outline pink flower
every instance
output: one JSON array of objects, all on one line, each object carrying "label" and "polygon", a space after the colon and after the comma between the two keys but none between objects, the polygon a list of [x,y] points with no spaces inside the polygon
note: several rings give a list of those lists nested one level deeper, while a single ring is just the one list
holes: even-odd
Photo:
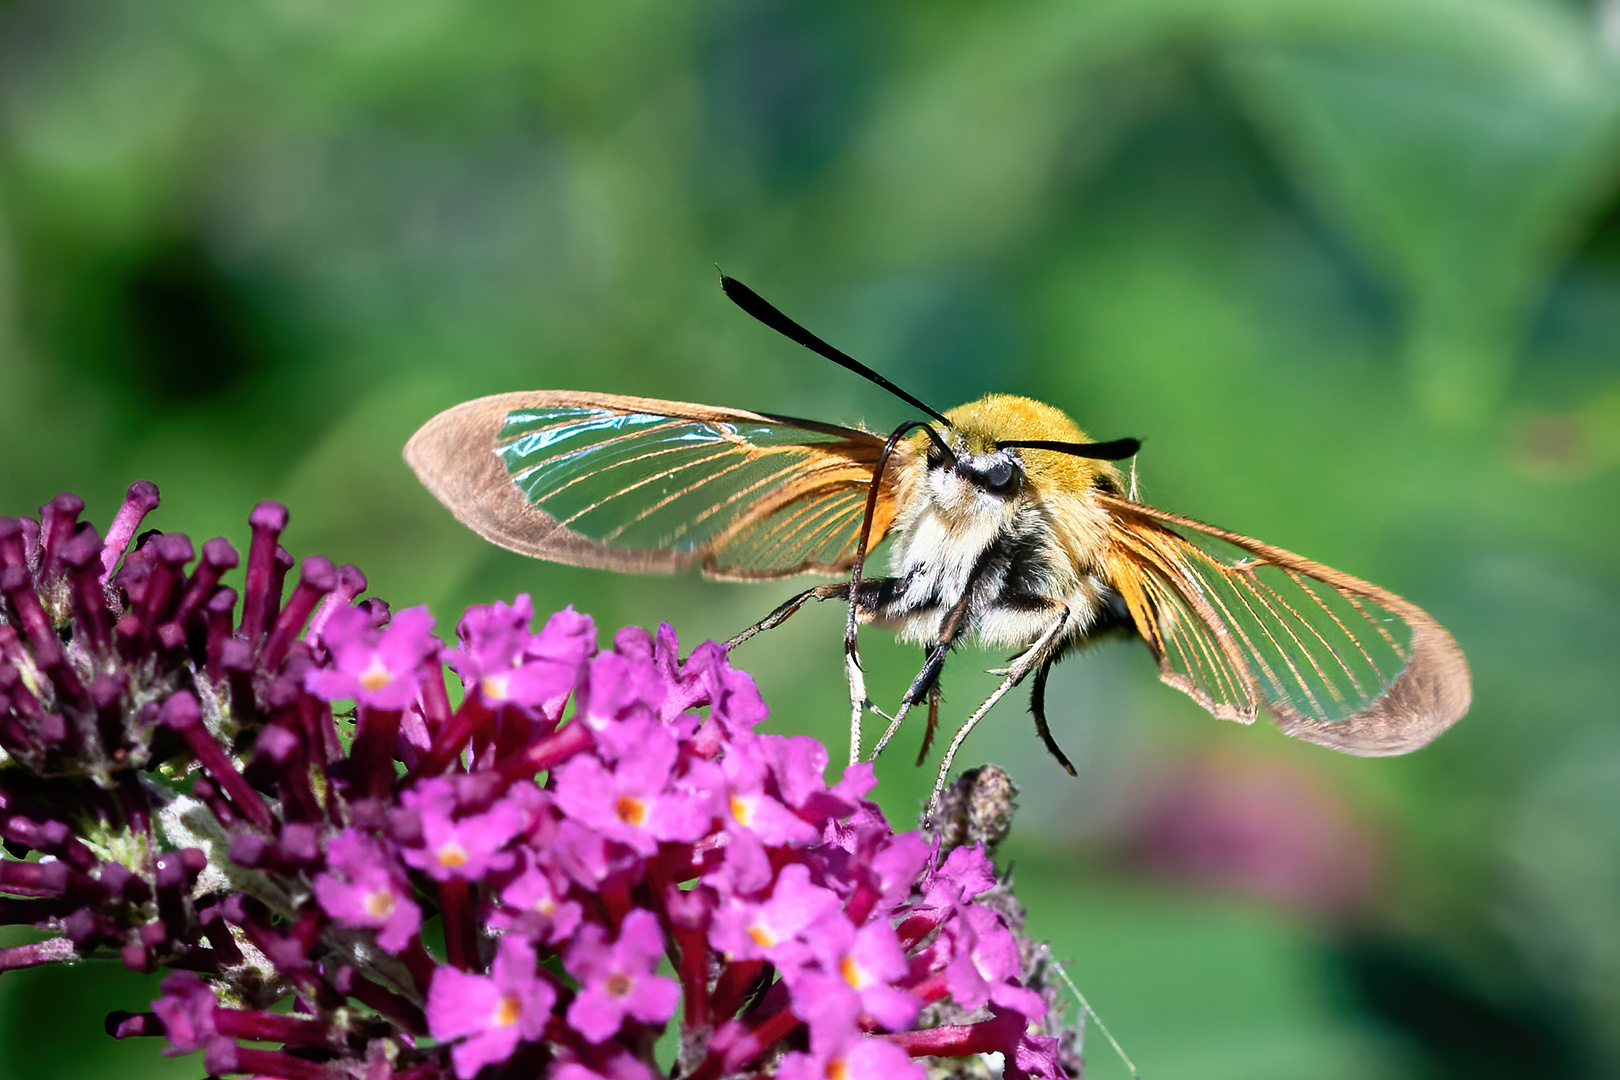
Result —
[{"label": "pink flower", "polygon": [[786,803],[801,808],[813,795],[826,791],[824,774],[828,760],[827,749],[818,740],[804,735],[788,736],[766,734],[759,737],[760,749],[768,758],[782,798]]},{"label": "pink flower", "polygon": [[409,608],[395,613],[388,626],[380,632],[372,627],[369,614],[359,607],[345,607],[333,612],[322,631],[322,640],[332,658],[331,667],[311,669],[304,680],[309,692],[327,700],[350,698],[375,708],[398,710],[406,708],[416,699],[423,666],[438,653],[440,642],[430,634],[434,620],[425,607]]},{"label": "pink flower", "polygon": [[[774,788],[772,770],[779,759],[769,751],[777,748],[764,739],[743,734],[734,740],[720,764],[726,780],[726,807],[734,824],[753,833],[765,844],[800,846],[812,844],[820,838],[820,830],[801,818],[781,800],[768,793],[768,787]],[[807,796],[801,777],[795,776],[800,782],[794,786],[795,793]],[[803,754],[789,754],[790,760],[801,763]]]},{"label": "pink flower", "polygon": [[626,1015],[647,1023],[664,1023],[673,1015],[681,992],[673,980],[653,974],[664,951],[663,938],[655,915],[637,908],[625,917],[617,941],[608,946],[604,931],[594,923],[583,925],[565,959],[565,967],[582,985],[567,1012],[568,1023],[593,1043],[601,1043],[618,1032]]},{"label": "pink flower", "polygon": [[568,940],[579,925],[584,913],[580,904],[567,898],[567,884],[542,866],[537,856],[531,854],[525,861],[522,871],[510,880],[500,891],[501,903],[491,916],[495,924],[529,934],[549,943],[559,943]]},{"label": "pink flower", "polygon": [[610,840],[600,832],[574,820],[565,819],[558,823],[555,839],[548,854],[568,877],[587,889],[594,889],[614,874],[631,871],[639,861],[634,851]]},{"label": "pink flower", "polygon": [[979,845],[958,847],[952,850],[941,867],[927,878],[923,887],[926,905],[937,908],[948,908],[965,903],[994,886],[996,880],[993,866]]},{"label": "pink flower", "polygon": [[871,861],[870,868],[880,895],[879,906],[888,909],[903,900],[929,861],[932,851],[917,832],[909,832],[889,837]]},{"label": "pink flower", "polygon": [[1040,995],[1016,983],[1021,964],[1016,941],[998,914],[985,906],[973,905],[962,909],[945,926],[940,942],[949,942],[951,950],[945,969],[947,984],[953,1000],[964,1009],[973,1010],[991,1002],[1015,1011],[1032,1020],[1044,1015],[1047,1007]]},{"label": "pink flower", "polygon": [[488,873],[509,868],[516,861],[508,843],[521,832],[529,821],[529,812],[514,798],[499,799],[486,812],[455,816],[458,802],[453,781],[443,777],[430,779],[400,796],[403,806],[420,814],[423,847],[406,847],[403,852],[404,860],[440,882],[454,878],[482,880]]},{"label": "pink flower", "polygon": [[794,992],[795,1010],[815,1027],[817,1019],[815,1015],[843,998],[837,1008],[852,1015],[866,1014],[887,1030],[904,1030],[914,1022],[923,1002],[913,994],[891,984],[908,975],[908,964],[891,923],[881,917],[856,930],[840,910],[817,921],[805,935],[820,968],[812,974],[803,969],[783,971]]},{"label": "pink flower", "polygon": [[783,868],[778,876],[770,899],[763,903],[753,903],[732,897],[717,912],[710,928],[710,941],[714,948],[728,955],[748,959],[758,958],[769,959],[781,966],[797,962],[807,951],[800,935],[815,922],[834,913],[841,919],[839,896],[829,890],[810,883],[808,867],[794,862]]},{"label": "pink flower", "polygon": [[452,1058],[459,1080],[470,1080],[484,1065],[508,1059],[521,1040],[537,1040],[543,1033],[557,995],[550,983],[536,976],[536,957],[533,947],[520,937],[502,937],[489,977],[468,973],[449,966],[435,970],[425,1006],[429,1029],[434,1038],[445,1041],[461,1040],[452,1049]]},{"label": "pink flower", "polygon": [[[598,655],[588,665],[579,696],[579,717],[599,734],[606,732],[611,742],[619,721],[659,719],[657,711],[667,688],[667,682],[651,661],[632,658],[616,651]],[[612,756],[620,756],[620,746],[614,745]],[[622,740],[624,749],[633,749],[633,743]]]},{"label": "pink flower", "polygon": [[578,1062],[569,1061],[558,1064],[551,1073],[549,1080],[656,1080],[655,1075],[648,1066],[628,1052],[619,1052],[607,1058],[605,1064],[600,1064],[595,1068],[590,1068]]},{"label": "pink flower", "polygon": [[530,634],[529,627],[533,619],[533,606],[527,594],[518,596],[510,606],[499,601],[486,607],[470,608],[458,628],[459,649],[448,652],[445,659],[468,687],[475,687],[491,705],[511,704],[530,707],[557,706],[572,691],[585,661],[595,648],[595,629],[590,619],[568,608],[553,615],[539,635]]},{"label": "pink flower", "polygon": [[814,1048],[811,1053],[791,1052],[783,1059],[777,1073],[778,1080],[924,1080],[926,1074],[922,1066],[910,1058],[903,1050],[883,1040],[861,1037],[857,1032],[828,1047]]},{"label": "pink flower", "polygon": [[[710,720],[730,738],[747,733],[769,714],[750,675],[732,667],[722,645],[709,641],[699,645],[683,665],[680,675],[681,688],[690,700],[706,700],[710,707]],[[663,645],[667,624],[660,626],[659,643]],[[673,642],[673,630],[667,636]]]},{"label": "pink flower", "polygon": [[378,945],[390,952],[400,952],[418,932],[422,920],[419,907],[410,899],[408,886],[375,842],[350,829],[330,841],[327,853],[329,871],[318,874],[313,883],[317,900],[326,912],[344,926],[376,928]]},{"label": "pink flower", "polygon": [[555,771],[556,805],[568,816],[645,856],[656,853],[659,841],[694,841],[708,831],[712,816],[702,795],[671,789],[670,780],[680,750],[675,739],[662,724],[649,720],[634,722],[638,752],[625,755],[611,770],[592,754],[579,754]]},{"label": "pink flower", "polygon": [[163,995],[153,1002],[153,1011],[163,1023],[173,1054],[185,1054],[204,1048],[221,1036],[217,1033],[214,1017],[219,1004],[215,992],[198,976],[189,972],[176,972],[165,979],[162,985]]}]

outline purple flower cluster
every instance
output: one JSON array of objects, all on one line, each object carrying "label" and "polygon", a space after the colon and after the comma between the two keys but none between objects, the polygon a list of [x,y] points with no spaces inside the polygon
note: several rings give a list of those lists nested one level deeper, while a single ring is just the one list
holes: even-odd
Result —
[{"label": "purple flower cluster", "polygon": [[[109,1016],[113,1035],[165,1035],[172,1053],[204,1052],[208,1072],[310,1080],[548,1076],[561,1080],[782,1076],[786,1080],[918,1080],[941,1059],[999,1052],[1006,1076],[1057,1078],[1076,1071],[1015,912],[982,847],[893,831],[870,800],[871,766],[852,766],[829,787],[826,750],[813,739],[756,732],[767,711],[753,683],[711,642],[681,660],[673,630],[622,629],[603,651],[590,618],[566,608],[535,633],[529,598],[467,610],[452,648],[436,639],[428,611],[359,601],[364,576],[311,556],[288,593],[291,559],[277,543],[287,512],[271,502],[256,508],[241,594],[221,582],[240,560],[228,543],[149,533],[125,553],[157,491],[137,483],[105,538],[79,520],[80,500],[59,495],[35,521],[0,518],[0,838],[0,920],[42,928],[46,940],[0,952],[0,969],[114,953],[135,970],[172,970],[150,1012]],[[454,704],[445,666],[460,678]]]}]

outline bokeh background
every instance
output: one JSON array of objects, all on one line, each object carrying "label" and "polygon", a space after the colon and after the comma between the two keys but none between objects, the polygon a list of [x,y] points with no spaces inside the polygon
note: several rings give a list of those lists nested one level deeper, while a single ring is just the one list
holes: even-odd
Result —
[{"label": "bokeh background", "polygon": [[[890,428],[906,407],[747,320],[717,290],[716,263],[940,408],[997,389],[1058,403],[1098,438],[1140,435],[1143,497],[1379,581],[1419,602],[1453,629],[1476,673],[1473,714],[1435,745],[1406,759],[1357,760],[1214,720],[1158,680],[1143,648],[1116,644],[1058,668],[1050,695],[1055,734],[1081,769],[1071,780],[1043,755],[1023,707],[1009,699],[967,744],[962,762],[999,761],[1024,789],[1010,856],[1031,920],[1150,1080],[1620,1076],[1620,28],[1620,5],[1548,0],[1045,0],[876,5],[844,0],[545,2],[426,0],[0,0],[0,508],[15,515],[74,489],[105,524],[131,479],[162,486],[157,527],[245,540],[245,513],[263,496],[291,506],[290,549],[360,564],[379,596],[441,613],[527,590],[543,610],[572,602],[608,627],[670,619],[688,642],[730,635],[793,589],[626,577],[533,563],[482,544],[419,489],[398,456],[412,429],[442,407],[485,392],[557,386],[711,402]],[[97,964],[0,976],[0,1078],[198,1077],[202,1064],[101,1035],[105,1010],[144,1007],[153,982]],[[775,730],[815,732],[842,755],[840,612],[820,609],[739,651],[773,705]],[[879,769],[890,815],[912,819],[932,772],[911,767],[917,731]],[[946,673],[949,720],[989,689],[994,656],[962,650]],[[874,689],[896,698],[918,658],[871,632],[865,638]],[[1093,1027],[1086,1054],[1093,1078],[1127,1075]]]}]

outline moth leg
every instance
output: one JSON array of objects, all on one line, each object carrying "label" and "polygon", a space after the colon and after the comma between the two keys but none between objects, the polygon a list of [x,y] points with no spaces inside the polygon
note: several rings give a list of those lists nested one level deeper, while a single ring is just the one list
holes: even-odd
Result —
[{"label": "moth leg", "polygon": [[925,662],[914,678],[888,728],[875,746],[871,756],[873,761],[884,750],[913,706],[921,702],[936,683],[949,648],[949,642],[941,641],[929,647],[925,655]]},{"label": "moth leg", "polygon": [[865,710],[871,703],[864,684],[864,677],[859,660],[856,642],[852,634],[845,638],[845,672],[849,690],[851,713],[850,746],[850,764],[856,764],[860,760],[862,732],[862,721]]},{"label": "moth leg", "polygon": [[[873,755],[874,759],[897,729],[912,703],[909,697],[903,701],[899,710],[892,717],[870,699],[865,689],[863,673],[853,639],[846,638],[846,676],[849,681],[852,713],[851,736],[851,764],[859,763],[860,755],[861,723],[864,712],[869,710],[890,723],[885,733]],[[943,660],[943,648],[939,659]]]},{"label": "moth leg", "polygon": [[794,596],[777,607],[763,619],[742,631],[724,644],[724,648],[728,653],[737,646],[761,632],[773,629],[785,622],[810,600],[844,599],[848,597],[849,583],[832,583],[814,587]]},{"label": "moth leg", "polygon": [[939,707],[942,700],[942,690],[937,679],[928,691],[928,697],[929,705],[926,726],[923,741],[915,765],[920,767],[924,762],[938,727],[938,719]]},{"label": "moth leg", "polygon": [[[936,684],[947,653],[965,628],[967,614],[974,594],[973,584],[984,567],[985,561],[983,557],[975,568],[961,597],[946,615],[941,625],[935,644],[929,648],[924,664],[912,682],[888,728],[873,751],[872,760],[885,748],[912,707],[920,702]],[[937,719],[937,705],[931,705],[931,723]],[[930,742],[925,740],[924,752]]]},{"label": "moth leg", "polygon": [[[845,664],[851,702],[850,765],[859,763],[864,711],[871,703],[866,691],[858,654],[857,640],[860,609],[863,596],[865,559],[869,553],[885,469],[891,457],[906,434],[920,427],[932,433],[924,422],[907,421],[890,434],[876,460],[866,496],[859,536],[855,547],[847,596],[849,601],[845,635]],[[894,579],[888,579],[887,587],[892,587]]]},{"label": "moth leg", "polygon": [[851,597],[844,639],[845,671],[849,689],[851,712],[850,765],[860,761],[861,730],[864,711],[871,709],[886,717],[868,697],[858,652],[857,629],[862,616],[868,621],[878,615],[899,582],[893,578],[856,578],[853,583],[840,586],[843,596]]},{"label": "moth leg", "polygon": [[[861,717],[865,710],[870,708],[889,718],[875,707],[867,695],[854,634],[858,615],[869,618],[875,614],[894,585],[892,578],[862,579],[856,590],[856,599],[850,604],[852,615],[846,626],[845,643],[845,673],[849,686],[852,716],[851,763],[858,761]],[[781,604],[764,618],[727,641],[724,646],[727,652],[758,634],[778,627],[811,600],[846,599],[852,595],[851,582],[841,582],[821,585],[797,594]]]},{"label": "moth leg", "polygon": [[1075,768],[1057,745],[1050,731],[1045,714],[1045,691],[1048,674],[1058,658],[1055,654],[1046,659],[1037,670],[1032,688],[1030,708],[1034,717],[1037,733],[1048,750],[1063,768],[1072,776],[1077,776]]},{"label": "moth leg", "polygon": [[1006,677],[992,694],[960,727],[945,753],[929,805],[931,809],[937,805],[941,793],[946,783],[955,754],[976,725],[993,706],[1031,672],[1046,662],[1059,646],[1062,632],[1068,624],[1068,607],[1055,604],[1061,612],[1034,643],[1008,667]]}]

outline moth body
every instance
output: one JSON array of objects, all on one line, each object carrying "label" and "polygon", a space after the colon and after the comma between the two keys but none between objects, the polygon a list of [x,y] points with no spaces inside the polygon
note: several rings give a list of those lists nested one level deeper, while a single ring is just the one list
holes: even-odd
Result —
[{"label": "moth body", "polygon": [[1098,555],[1104,540],[1103,515],[1091,497],[1093,489],[1119,493],[1118,472],[1104,461],[1077,468],[1053,452],[1002,447],[1002,443],[1026,440],[1085,442],[1087,437],[1059,410],[1027,398],[995,394],[946,413],[954,425],[942,439],[955,456],[953,460],[919,436],[898,468],[897,516],[892,527],[891,584],[873,599],[869,620],[894,629],[902,640],[926,646],[937,641],[950,614],[969,592],[962,633],[988,649],[1015,649],[1029,646],[1058,619],[1064,619],[1062,642],[1069,645],[1110,614],[1117,598],[1099,572]]}]

